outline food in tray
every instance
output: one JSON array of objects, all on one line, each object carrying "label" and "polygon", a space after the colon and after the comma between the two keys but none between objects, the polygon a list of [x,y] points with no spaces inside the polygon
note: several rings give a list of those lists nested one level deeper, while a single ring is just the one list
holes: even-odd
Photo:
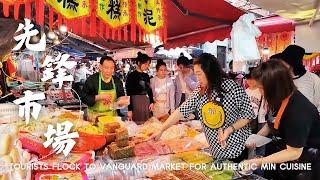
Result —
[{"label": "food in tray", "polygon": [[32,121],[27,124],[23,121],[19,121],[17,124],[19,131],[26,132],[31,133],[29,134],[37,135],[38,137],[46,132],[49,124],[44,122]]},{"label": "food in tray", "polygon": [[153,117],[151,118],[142,125],[139,130],[137,136],[144,137],[142,136],[146,136],[147,137],[151,135],[159,129],[160,126],[161,128],[162,123],[157,119]]},{"label": "food in tray", "polygon": [[154,148],[153,143],[149,142],[142,142],[144,143],[137,144],[134,149],[134,152],[135,156],[145,156],[158,155],[157,150]]},{"label": "food in tray", "polygon": [[120,128],[120,124],[117,122],[114,122],[110,123],[106,123],[104,126],[104,132],[107,133],[115,133],[116,129]]},{"label": "food in tray", "polygon": [[81,132],[94,135],[102,135],[102,133],[103,132],[99,131],[98,127],[95,126],[91,124],[87,125],[81,127],[76,130],[79,132]]},{"label": "food in tray", "polygon": [[119,148],[116,143],[111,143],[108,147],[108,153],[111,158],[115,160],[127,158],[135,156],[134,155],[134,146],[135,146],[133,142],[129,142],[129,145],[125,147]]},{"label": "food in tray", "polygon": [[12,142],[12,138],[11,138],[10,134],[1,134],[0,137],[0,144],[1,142],[0,149],[0,155],[4,155],[8,154],[12,143],[10,142]]},{"label": "food in tray", "polygon": [[169,128],[165,131],[163,133],[160,139],[161,140],[179,139],[182,137],[186,136],[186,128],[188,128],[184,125],[180,124],[178,125],[174,125]]},{"label": "food in tray", "polygon": [[79,116],[76,115],[71,112],[66,111],[57,117],[61,120],[74,120],[79,119]]},{"label": "food in tray", "polygon": [[203,144],[193,139],[186,137],[178,140],[174,139],[172,140],[168,140],[164,141],[169,147],[173,153],[176,153],[190,151],[202,149],[205,147]]},{"label": "food in tray", "polygon": [[120,128],[119,128],[115,130],[116,136],[116,141],[118,141],[122,140],[127,139],[129,138],[128,131],[126,128],[122,127]]},{"label": "food in tray", "polygon": [[79,138],[77,138],[75,139],[76,143],[72,150],[72,152],[84,152],[92,150],[96,150],[104,147],[106,143],[106,138],[105,136],[101,134],[102,135],[89,134],[81,132],[79,132]]},{"label": "food in tray", "polygon": [[156,142],[152,142],[148,141],[136,145],[134,151],[136,156],[146,156],[157,155],[161,155],[170,154],[171,152],[170,148],[167,145],[160,141]]},{"label": "food in tray", "polygon": [[[223,161],[224,165],[212,165],[212,163],[208,164],[207,165],[205,169],[201,169],[200,171],[206,176],[210,179],[214,180],[218,179],[219,180],[231,180],[233,176],[233,172],[234,173],[232,169],[227,167],[232,167],[232,165],[228,166],[227,164],[232,162],[228,161]],[[226,167],[225,169],[221,170],[221,167]]]},{"label": "food in tray", "polygon": [[50,148],[45,148],[43,145],[43,144],[45,141],[40,138],[27,133],[20,133],[19,138],[19,139],[21,143],[23,148],[29,150],[29,151],[39,155],[42,156],[49,155],[52,149]]},{"label": "food in tray", "polygon": [[165,171],[163,172],[162,172],[152,177],[151,176],[151,180],[178,180],[180,179],[173,174]]},{"label": "food in tray", "polygon": [[172,171],[170,172],[178,178],[182,180],[208,180],[208,178],[200,172],[195,171],[188,169],[184,169],[182,170],[178,170]]},{"label": "food in tray", "polygon": [[[26,151],[22,149],[22,145],[18,138],[17,130],[13,130],[13,131],[8,130],[4,133],[0,134],[0,166],[4,167],[8,166],[9,167],[13,164],[11,163],[25,165],[29,162],[30,158],[30,154]],[[26,179],[27,177],[27,170],[25,169],[18,169],[6,174],[2,174],[0,175],[0,179]],[[2,168],[4,173],[6,168]]]},{"label": "food in tray", "polygon": [[190,163],[196,164],[200,164],[204,163],[205,164],[209,163],[213,161],[213,158],[208,154],[204,152],[198,151],[189,151],[187,152],[178,153],[174,156],[176,156],[184,160],[185,162]]},{"label": "food in tray", "polygon": [[109,134],[105,134],[106,138],[106,143],[109,144],[112,142],[114,142],[116,139],[116,133],[107,133]]},{"label": "food in tray", "polygon": [[198,135],[199,134],[201,134],[199,132],[189,127],[187,127],[186,130],[186,136],[189,137],[193,138],[194,137]]},{"label": "food in tray", "polygon": [[127,139],[122,139],[124,140],[115,141],[115,143],[116,143],[118,147],[125,147],[129,145],[129,140]]},{"label": "food in tray", "polygon": [[35,177],[35,180],[83,180],[87,179],[87,175],[86,177],[85,173],[77,172],[40,172],[42,173],[37,173]]}]

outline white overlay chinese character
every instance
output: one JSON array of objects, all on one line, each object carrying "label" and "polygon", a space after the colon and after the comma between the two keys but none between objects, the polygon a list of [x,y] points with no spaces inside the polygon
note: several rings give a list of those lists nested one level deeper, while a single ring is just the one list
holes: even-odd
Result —
[{"label": "white overlay chinese character", "polygon": [[45,34],[43,34],[38,44],[30,44],[30,40],[32,36],[36,36],[40,32],[36,29],[31,30],[34,26],[35,25],[31,24],[31,20],[25,18],[25,25],[24,25],[20,23],[16,32],[18,32],[22,30],[24,30],[24,33],[21,34],[14,37],[15,40],[20,42],[13,48],[13,52],[14,51],[20,50],[24,43],[25,43],[27,49],[34,51],[45,51],[46,45],[46,38]]},{"label": "white overlay chinese character", "polygon": [[[52,79],[52,82],[57,83],[59,83],[59,88],[62,88],[63,82],[66,81],[74,81],[74,79],[72,75],[67,75],[66,70],[65,68],[70,69],[72,69],[75,65],[76,67],[76,62],[72,61],[67,61],[70,56],[69,54],[63,54],[63,56],[60,52],[59,54],[56,58],[52,58],[54,57],[48,55],[45,59],[43,65],[41,66],[46,68],[45,69],[43,72],[43,78],[41,78],[42,81],[46,81]],[[58,73],[56,76],[56,78],[54,78],[54,72],[52,71],[57,71]],[[53,69],[53,65],[56,65],[55,69],[54,67]]]},{"label": "white overlay chinese character", "polygon": [[67,121],[66,121],[62,123],[57,123],[57,129],[56,131],[52,125],[49,125],[47,131],[44,135],[46,137],[47,141],[43,143],[44,147],[46,148],[50,146],[52,144],[53,149],[54,147],[54,153],[55,151],[57,155],[58,154],[62,152],[66,156],[69,154],[76,143],[73,139],[75,138],[79,138],[79,136],[78,132],[69,133],[73,125],[71,122]]},{"label": "white overlay chinese character", "polygon": [[[31,114],[34,119],[37,119],[39,115],[41,109],[41,105],[40,104],[35,102],[31,102],[31,101],[44,100],[45,98],[45,94],[43,93],[33,94],[33,92],[28,90],[24,92],[25,96],[22,98],[17,99],[13,101],[15,104],[19,105],[19,113],[19,117],[24,117],[25,115],[26,124],[28,124],[30,119],[30,109],[32,106],[32,112]],[[20,105],[20,104],[24,103],[24,105]]]}]

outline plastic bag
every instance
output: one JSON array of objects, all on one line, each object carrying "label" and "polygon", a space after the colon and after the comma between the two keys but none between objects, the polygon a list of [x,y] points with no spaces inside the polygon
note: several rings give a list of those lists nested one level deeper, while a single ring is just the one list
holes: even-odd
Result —
[{"label": "plastic bag", "polygon": [[123,124],[125,124],[125,126],[128,130],[129,137],[133,137],[138,133],[139,127],[135,122],[131,121],[127,121]]}]

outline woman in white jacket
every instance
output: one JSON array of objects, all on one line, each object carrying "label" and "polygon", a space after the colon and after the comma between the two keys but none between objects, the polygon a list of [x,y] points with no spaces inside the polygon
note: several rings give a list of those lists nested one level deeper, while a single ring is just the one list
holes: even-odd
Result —
[{"label": "woman in white jacket", "polygon": [[157,61],[156,70],[157,72],[155,77],[151,79],[151,87],[153,92],[154,102],[155,102],[153,110],[153,115],[158,118],[163,117],[163,116],[172,112],[175,110],[175,96],[174,98],[175,93],[175,89],[173,81],[170,77],[167,76],[167,69],[166,64],[162,61],[164,60],[159,60]]}]

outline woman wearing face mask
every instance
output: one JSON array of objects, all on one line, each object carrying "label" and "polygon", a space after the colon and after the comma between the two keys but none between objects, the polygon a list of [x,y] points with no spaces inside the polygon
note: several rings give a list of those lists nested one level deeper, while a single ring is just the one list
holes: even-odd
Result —
[{"label": "woman wearing face mask", "polygon": [[151,58],[147,55],[140,52],[139,51],[136,59],[137,63],[137,67],[136,70],[129,74],[126,81],[126,85],[127,95],[130,96],[130,104],[128,108],[128,120],[132,120],[138,124],[142,124],[151,117],[150,111],[153,110],[153,104],[154,102],[152,90],[150,87],[150,79],[149,74],[145,73],[149,68],[151,62]]},{"label": "woman wearing face mask", "polygon": [[177,123],[180,119],[187,118],[192,112],[197,112],[209,144],[211,153],[215,159],[229,159],[235,162],[239,162],[246,158],[247,152],[245,151],[245,142],[251,133],[248,124],[255,116],[249,99],[243,88],[233,81],[229,79],[214,56],[204,52],[194,63],[194,71],[198,80],[200,85],[190,96],[167,120],[159,130],[152,135],[151,138],[156,140],[160,138],[163,132],[172,125]]},{"label": "woman wearing face mask", "polygon": [[[258,133],[259,135],[266,136],[270,134],[274,137],[272,143],[267,145],[272,145],[276,147],[271,150],[275,152],[267,151],[269,156],[262,158],[245,161],[245,163],[254,164],[260,166],[263,164],[275,163],[277,164],[296,161],[296,163],[311,163],[311,171],[306,171],[302,172],[298,170],[287,169],[287,171],[278,168],[276,173],[266,172],[267,178],[280,179],[298,179],[298,175],[304,179],[320,179],[320,118],[317,109],[301,92],[297,90],[289,71],[283,62],[276,60],[270,60],[253,69],[252,77],[255,81],[256,86],[264,96],[268,104],[276,112],[276,119],[272,122],[268,122]],[[307,176],[308,173],[312,173],[312,175]],[[290,167],[281,165],[283,167]]]},{"label": "woman wearing face mask", "polygon": [[155,103],[153,113],[154,116],[160,119],[166,115],[173,112],[175,108],[174,109],[175,101],[174,97],[175,91],[173,81],[170,77],[167,76],[167,69],[166,64],[163,60],[159,60],[157,61],[156,70],[157,71],[155,77],[151,79],[151,86],[154,98]]}]

